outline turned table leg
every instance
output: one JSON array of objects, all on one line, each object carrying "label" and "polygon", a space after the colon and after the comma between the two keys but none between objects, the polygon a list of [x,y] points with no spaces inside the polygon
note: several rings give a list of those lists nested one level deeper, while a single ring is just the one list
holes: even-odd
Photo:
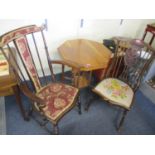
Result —
[{"label": "turned table leg", "polygon": [[20,109],[20,111],[25,121],[26,119],[28,121],[29,120],[27,115],[26,114],[26,113],[23,107],[21,99],[20,92],[18,85],[12,87],[13,89],[16,100],[16,102],[18,105]]}]

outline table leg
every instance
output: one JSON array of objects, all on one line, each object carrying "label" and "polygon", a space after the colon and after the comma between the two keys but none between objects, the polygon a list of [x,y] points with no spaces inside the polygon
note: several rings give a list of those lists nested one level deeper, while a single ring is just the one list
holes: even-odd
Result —
[{"label": "table leg", "polygon": [[18,105],[20,109],[22,115],[24,119],[24,120],[28,121],[29,120],[27,115],[26,114],[26,113],[23,107],[20,94],[20,90],[17,84],[16,86],[11,87],[13,88],[13,89],[16,100],[16,102]]}]

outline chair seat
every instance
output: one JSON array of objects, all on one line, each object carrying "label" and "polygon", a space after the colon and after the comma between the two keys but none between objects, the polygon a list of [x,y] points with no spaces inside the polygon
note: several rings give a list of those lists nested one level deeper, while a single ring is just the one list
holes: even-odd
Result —
[{"label": "chair seat", "polygon": [[113,104],[118,105],[127,109],[130,109],[130,105],[131,105],[133,99],[134,93],[131,87],[122,81],[114,78],[108,78],[103,80],[92,90],[101,96],[105,99],[108,100]]},{"label": "chair seat", "polygon": [[[45,104],[46,106],[42,109],[44,114],[54,123],[55,123],[68,111],[74,106],[74,101],[76,98],[78,91],[78,89],[74,87],[65,84],[59,83],[52,83],[54,84],[50,84],[42,88],[36,95],[44,100],[45,100]],[[39,111],[39,109],[36,102],[35,105],[35,106]]]}]

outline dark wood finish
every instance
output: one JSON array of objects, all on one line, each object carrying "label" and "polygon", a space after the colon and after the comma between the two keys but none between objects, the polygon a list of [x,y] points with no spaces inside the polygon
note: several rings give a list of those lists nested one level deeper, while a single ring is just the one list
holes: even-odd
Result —
[{"label": "dark wood finish", "polygon": [[[96,70],[94,71],[94,75],[96,79],[96,82],[99,82],[106,78],[106,77],[111,76],[115,73],[115,77],[117,78],[122,72],[124,68],[124,56],[126,51],[129,47],[130,46],[129,42],[132,40],[130,38],[120,37],[113,37],[113,39],[115,43],[117,46],[117,51],[111,55],[111,58],[108,64],[108,67],[105,69]],[[89,108],[91,104],[92,103],[94,103],[92,102],[98,98],[98,97],[95,93],[90,100],[86,103],[85,109],[87,112]],[[111,66],[115,61],[115,63],[112,68]],[[118,40],[122,40],[119,43],[118,45]],[[112,69],[109,69],[110,68]]]},{"label": "dark wood finish", "polygon": [[120,121],[118,126],[117,130],[120,131],[122,127],[126,116],[128,111],[127,110],[123,110],[123,113]]},{"label": "dark wood finish", "polygon": [[53,127],[54,128],[53,131],[55,135],[58,135],[59,133],[59,129],[58,124],[54,124]]},{"label": "dark wood finish", "polygon": [[[121,38],[116,38],[117,42],[117,47],[112,64],[110,66],[107,72],[106,77],[116,77],[121,80],[127,83],[134,91],[135,92],[138,88],[144,74],[147,70],[150,64],[154,58],[154,50],[151,46],[144,42],[140,40],[133,40],[127,41]],[[119,52],[119,46],[125,42],[128,42],[129,45],[128,48],[122,48],[121,52],[120,50]],[[124,67],[120,75],[118,77],[118,72],[120,69],[121,65],[120,61],[123,61],[124,65]],[[119,60],[119,55],[120,55],[124,56],[120,59]],[[135,51],[135,54],[134,56],[132,52],[133,51]],[[138,50],[136,51],[134,50]],[[132,82],[131,80],[132,78]]]},{"label": "dark wood finish", "polygon": [[[104,76],[105,76],[104,78],[108,76],[112,76],[119,77],[119,76],[122,72],[125,67],[124,64],[124,56],[126,51],[130,46],[130,44],[129,44],[131,40],[131,38],[121,37],[114,37],[113,39],[115,42],[117,46],[117,50],[116,51],[113,55],[111,59],[111,63],[109,64],[109,68],[110,67],[113,69],[109,69],[108,67],[107,71]],[[112,64],[115,63],[113,66],[113,67],[110,66]],[[117,42],[120,41],[119,43]]]},{"label": "dark wood finish", "polygon": [[47,80],[45,74],[41,60],[39,53],[39,52],[36,42],[34,34],[32,32],[32,36],[35,47],[36,51],[39,61],[43,75],[43,76],[45,79],[47,85]]},{"label": "dark wood finish", "polygon": [[[105,80],[107,78],[116,78],[128,84],[132,89],[134,93],[134,95],[139,87],[139,86],[144,75],[147,71],[149,67],[155,56],[155,50],[148,44],[140,40],[130,40],[123,38],[115,38],[115,40],[117,44],[116,52],[115,52],[112,63],[108,69],[108,70],[105,76]],[[130,110],[133,104],[134,96],[133,96],[131,105],[130,105],[129,109],[128,109],[123,106],[118,106],[123,109],[124,109],[124,111],[121,119],[118,126],[118,129],[119,131],[122,126],[128,111]],[[112,104],[112,102],[107,98],[101,94],[100,94],[108,103]],[[122,45],[127,45],[127,47],[125,47]],[[122,62],[123,64],[123,71],[122,68]],[[118,72],[121,70],[121,73]]]},{"label": "dark wood finish", "polygon": [[[46,106],[45,102],[42,98],[38,97],[37,93],[45,86],[49,83],[57,81],[53,72],[53,64],[62,66],[62,79],[64,83],[65,77],[64,73],[65,74],[64,70],[65,66],[67,66],[76,71],[73,75],[77,77],[77,81],[71,81],[71,85],[74,87],[78,87],[78,78],[80,74],[81,66],[79,65],[75,65],[74,63],[66,61],[60,60],[52,60],[50,57],[43,30],[44,30],[44,26],[40,27],[38,27],[34,25],[29,25],[31,26],[22,27],[18,29],[9,32],[5,34],[0,37],[0,49],[6,58],[14,73],[16,77],[16,86],[13,87],[14,93],[19,94],[19,88],[30,100],[32,104],[32,107],[29,113],[31,116],[34,108],[34,110],[35,110],[43,116],[46,121],[45,122],[39,124],[45,125],[47,120],[51,122],[54,126],[54,130],[57,135],[58,131],[58,122],[64,115],[66,113],[74,107],[76,101],[78,103],[79,113],[81,113],[81,105],[79,101],[78,102],[79,97],[79,92],[76,97],[75,95],[74,101],[71,107],[69,107],[54,121],[51,120],[45,116],[43,111],[42,109]],[[23,108],[20,103],[21,103],[20,97],[16,94],[16,100],[18,101],[21,112],[24,117],[24,112]],[[10,61],[9,57],[5,54],[4,49],[6,47],[9,49],[9,53],[12,58],[13,61]],[[50,72],[50,75],[51,79],[47,78],[47,76],[45,73],[45,69],[48,68]],[[16,60],[14,56],[14,52],[12,49],[13,47],[17,52],[16,56],[17,58]],[[36,38],[40,33],[40,42],[38,42]],[[40,49],[39,46],[40,44],[43,45],[44,49]],[[40,59],[43,57],[39,54],[45,54],[44,56],[44,60]],[[38,108],[39,109],[35,108],[35,107],[34,103],[37,104]],[[29,41],[29,37],[31,37],[32,42],[30,43]],[[40,66],[40,70],[38,69]],[[19,87],[17,85],[18,83]],[[34,48],[31,47],[33,46]]]},{"label": "dark wood finish", "polygon": [[143,35],[142,40],[146,40],[145,39],[148,33],[151,33],[152,36],[149,42],[150,45],[152,45],[152,43],[155,37],[155,23],[153,24],[148,24]]},{"label": "dark wood finish", "polygon": [[[117,50],[115,54],[113,63],[112,63],[106,76],[107,77],[112,77],[117,78],[125,82],[133,89],[134,93],[135,94],[141,82],[142,78],[144,74],[147,70],[150,64],[153,60],[155,56],[155,52],[153,48],[144,42],[140,40],[133,40],[127,41],[121,38],[116,38],[117,44]],[[133,104],[134,97],[133,96],[131,107],[130,105],[130,109],[125,109],[122,107],[124,110],[123,114],[118,126],[118,130],[120,130],[122,126],[128,111],[130,110]],[[118,71],[120,70],[120,66],[118,56],[119,54],[123,55],[122,59],[124,63],[124,67],[120,75],[118,77]],[[128,48],[121,48],[121,52],[120,54],[119,47],[120,45],[125,43],[123,42],[128,42]],[[136,52],[138,53],[136,57],[132,56],[131,55],[132,51]],[[129,56],[131,56],[131,58],[129,60]],[[110,74],[110,73],[112,69],[112,74]]]},{"label": "dark wood finish", "polygon": [[77,104],[78,108],[78,109],[79,114],[83,113],[81,111],[81,102],[80,95],[79,95]]},{"label": "dark wood finish", "polygon": [[[118,61],[117,59],[119,66],[120,64],[119,70],[117,70],[117,75],[119,75],[122,71],[124,67],[124,63],[123,65],[124,62],[122,61],[123,59],[123,55],[121,53],[126,50],[129,46],[129,42],[131,39],[132,38],[120,37],[113,37],[112,39],[115,43],[116,45],[117,43],[118,38],[122,40],[124,40],[124,42],[121,42],[118,48],[118,50],[120,54],[118,54]],[[96,70],[94,71],[94,75],[97,82],[98,82],[104,79],[108,70],[108,67],[106,69],[102,69]],[[114,57],[114,52],[111,56],[111,58],[108,64],[108,66],[112,63],[113,63]],[[115,71],[115,68],[114,69]],[[112,74],[112,71],[111,72]]]}]

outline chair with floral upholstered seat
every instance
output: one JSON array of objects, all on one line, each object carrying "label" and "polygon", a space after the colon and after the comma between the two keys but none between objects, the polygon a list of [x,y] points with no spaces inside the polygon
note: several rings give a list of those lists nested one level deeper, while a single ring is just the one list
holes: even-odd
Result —
[{"label": "chair with floral upholstered seat", "polygon": [[[154,50],[147,44],[142,41],[137,39],[128,41],[123,39],[124,38],[115,38],[116,42],[117,42],[117,46],[113,61],[109,68],[105,79],[102,80],[93,90],[93,92],[97,93],[99,95],[106,101],[111,104],[119,107],[123,109],[123,113],[122,118],[121,118],[117,128],[120,129],[124,121],[125,117],[127,113],[131,108],[133,104],[134,98],[135,93],[139,86],[142,80],[144,75],[147,71],[150,64],[154,58]],[[122,48],[120,47],[124,44],[128,44],[128,48]],[[119,70],[123,64],[123,70],[119,74]],[[123,57],[119,58],[119,55],[123,55]]]},{"label": "chair with floral upholstered seat", "polygon": [[[53,124],[54,128],[54,133],[58,135],[58,124],[59,120],[77,104],[79,109],[79,113],[81,113],[81,107],[79,97],[78,82],[72,81],[72,85],[66,84],[64,82],[64,69],[66,65],[77,70],[75,76],[79,76],[80,67],[76,65],[63,61],[57,60],[51,60],[46,43],[45,38],[44,31],[44,26],[38,27],[34,25],[30,25],[16,29],[5,34],[0,37],[0,49],[10,64],[11,68],[15,73],[19,86],[22,92],[31,100],[32,106],[29,114],[33,115],[32,111],[34,110],[43,116],[43,120],[40,123],[40,125],[45,125],[49,120]],[[62,78],[63,82],[57,82],[53,72],[53,65],[61,65],[62,69]],[[6,54],[5,56],[4,49],[6,47],[9,49],[10,55],[14,61],[14,63],[10,62]],[[14,58],[14,55],[11,47],[15,47],[17,54],[17,59]]]}]

